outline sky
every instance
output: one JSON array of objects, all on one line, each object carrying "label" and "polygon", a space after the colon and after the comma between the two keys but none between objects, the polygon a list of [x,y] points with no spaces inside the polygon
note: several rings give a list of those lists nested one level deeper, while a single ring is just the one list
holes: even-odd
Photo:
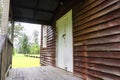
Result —
[{"label": "sky", "polygon": [[[32,38],[34,30],[38,31],[39,33],[39,39],[38,37],[39,41],[39,45],[40,44],[40,40],[41,32],[41,25],[28,23],[22,23],[21,21],[21,24],[24,28],[24,32],[29,36],[27,37]],[[33,40],[31,39],[30,39],[31,41]]]}]

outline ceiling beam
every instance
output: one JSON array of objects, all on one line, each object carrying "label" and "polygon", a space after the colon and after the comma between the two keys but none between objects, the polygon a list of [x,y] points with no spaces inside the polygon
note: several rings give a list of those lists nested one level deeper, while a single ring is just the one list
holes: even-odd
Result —
[{"label": "ceiling beam", "polygon": [[47,20],[42,20],[36,19],[32,19],[24,17],[14,17],[14,21],[22,22],[26,22],[30,23],[39,24],[50,25],[50,22]]},{"label": "ceiling beam", "polygon": [[30,9],[31,10],[44,12],[53,14],[54,13],[56,12],[48,10],[36,8],[34,6],[34,8],[21,5],[13,5],[13,7],[17,8]]}]

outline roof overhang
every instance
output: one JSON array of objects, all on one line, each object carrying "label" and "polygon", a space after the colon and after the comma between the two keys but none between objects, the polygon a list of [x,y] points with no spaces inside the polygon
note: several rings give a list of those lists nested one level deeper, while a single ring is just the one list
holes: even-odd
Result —
[{"label": "roof overhang", "polygon": [[10,7],[11,5],[10,13],[13,13],[9,15],[12,17],[12,20],[22,22],[34,23],[39,24],[51,25],[52,22],[55,14],[56,14],[56,11],[59,4],[62,0],[11,0]]}]

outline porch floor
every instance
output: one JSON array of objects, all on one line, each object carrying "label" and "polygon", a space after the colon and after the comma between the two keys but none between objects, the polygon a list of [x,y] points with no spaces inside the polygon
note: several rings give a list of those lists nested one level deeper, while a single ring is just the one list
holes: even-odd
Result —
[{"label": "porch floor", "polygon": [[79,78],[75,76],[74,76],[70,73],[60,69],[49,66],[42,66],[44,67],[39,67],[25,68],[15,68],[10,70],[9,75],[10,76],[6,77],[6,80],[83,80]]}]

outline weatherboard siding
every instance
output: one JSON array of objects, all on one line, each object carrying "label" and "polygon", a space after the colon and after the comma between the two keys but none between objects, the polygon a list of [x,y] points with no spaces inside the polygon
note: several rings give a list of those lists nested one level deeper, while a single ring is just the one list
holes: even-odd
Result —
[{"label": "weatherboard siding", "polygon": [[[86,80],[120,80],[120,1],[118,0],[80,0],[70,0],[72,1],[66,0],[63,5],[59,5],[58,12],[56,16],[55,17],[54,23],[55,25],[55,21],[58,19],[71,9],[72,9],[73,13],[73,47],[74,67],[74,74]],[[55,26],[54,28],[50,27],[48,30],[49,35],[47,36],[49,37],[48,42],[48,49],[42,50],[41,49],[42,54],[47,55],[49,54],[51,56],[52,54],[52,57],[45,57],[44,55],[44,60],[42,57],[42,61],[44,65],[51,65],[55,64]]]},{"label": "weatherboard siding", "polygon": [[[73,32],[74,50],[74,73],[86,80],[119,80],[120,78],[120,1],[118,0],[96,0],[91,3],[89,2],[90,0],[87,1],[82,5],[80,9],[77,9],[80,7],[75,7],[73,10]],[[86,5],[87,4],[89,5]]]},{"label": "weatherboard siding", "polygon": [[[55,31],[54,30],[56,29],[52,28],[54,27],[48,26],[47,31],[47,47],[45,48],[42,47],[42,44],[41,45],[41,50],[40,54],[41,58],[41,65],[44,66],[50,65],[55,66]],[[42,40],[41,38],[41,43],[42,43],[43,39],[41,36]],[[43,32],[44,31],[40,32],[43,33]]]}]

